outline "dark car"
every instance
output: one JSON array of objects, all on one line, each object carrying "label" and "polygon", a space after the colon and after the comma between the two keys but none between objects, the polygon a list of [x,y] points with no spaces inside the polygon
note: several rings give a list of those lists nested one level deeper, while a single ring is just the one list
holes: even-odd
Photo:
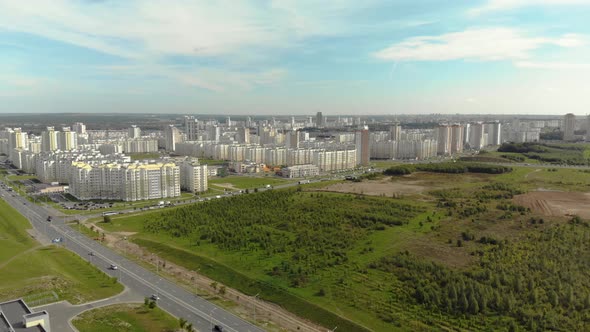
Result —
[{"label": "dark car", "polygon": [[224,331],[223,327],[219,325],[215,325],[212,330],[214,332],[222,332]]}]

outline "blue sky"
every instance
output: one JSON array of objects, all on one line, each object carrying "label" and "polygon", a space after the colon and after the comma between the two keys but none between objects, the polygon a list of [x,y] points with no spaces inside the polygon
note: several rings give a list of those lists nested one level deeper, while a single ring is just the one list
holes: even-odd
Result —
[{"label": "blue sky", "polygon": [[93,0],[0,0],[0,112],[110,112],[268,114],[300,115],[322,111],[326,114],[395,114],[464,113],[538,114],[589,113],[590,104],[590,0],[395,0],[391,1],[231,0],[209,1],[157,0],[127,1]]}]

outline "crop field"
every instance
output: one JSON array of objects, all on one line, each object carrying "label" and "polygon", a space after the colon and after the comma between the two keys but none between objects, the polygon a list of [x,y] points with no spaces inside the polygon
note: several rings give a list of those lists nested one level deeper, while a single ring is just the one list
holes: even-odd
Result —
[{"label": "crop field", "polygon": [[30,228],[28,221],[4,201],[0,200],[0,301],[8,299],[34,295],[40,293],[55,292],[60,300],[65,299],[73,303],[81,303],[111,296],[123,290],[121,285],[74,254],[64,249],[53,246],[42,247],[26,233],[26,229]]},{"label": "crop field", "polygon": [[150,332],[173,331],[179,328],[179,321],[167,313],[157,307],[151,309],[144,305],[140,304],[121,304],[100,308],[85,312],[73,319],[72,324],[81,332]]},{"label": "crop field", "polygon": [[[487,330],[492,325],[497,330],[546,330],[550,329],[581,330],[590,323],[590,279],[586,273],[590,268],[590,226],[584,219],[547,214],[519,203],[515,198],[540,188],[575,192],[586,186],[590,174],[576,169],[539,170],[526,167],[506,168],[445,164],[434,166],[420,166],[429,171],[418,171],[357,182],[343,182],[256,193],[129,217],[116,218],[104,228],[108,231],[133,232],[132,241],[156,253],[162,258],[202,273],[226,285],[279,304],[292,312],[330,328],[336,326],[345,331],[374,331]],[[555,271],[569,271],[565,275]]]}]

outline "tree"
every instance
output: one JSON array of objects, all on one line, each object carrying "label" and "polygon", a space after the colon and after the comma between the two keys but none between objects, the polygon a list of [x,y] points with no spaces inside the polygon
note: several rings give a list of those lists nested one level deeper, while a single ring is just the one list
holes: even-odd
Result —
[{"label": "tree", "polygon": [[103,222],[106,223],[111,223],[111,221],[112,221],[110,216],[104,216],[103,218]]},{"label": "tree", "polygon": [[214,281],[215,282],[213,282],[209,285],[215,290],[217,290],[218,283]]},{"label": "tree", "polygon": [[155,301],[150,301],[148,307],[151,309],[157,308],[155,307],[157,306]]},{"label": "tree", "polygon": [[226,287],[227,286],[223,285],[219,287],[219,289],[218,293],[222,295],[225,295],[226,293]]},{"label": "tree", "polygon": [[459,300],[458,304],[460,312],[465,312],[468,310],[469,304],[467,299],[464,293],[460,295],[458,300]]},{"label": "tree", "polygon": [[556,307],[558,304],[558,296],[556,292],[554,291],[550,291],[548,295],[548,297],[550,304],[554,307]]},{"label": "tree", "polygon": [[188,323],[185,328],[187,330],[185,331],[192,332],[193,330],[193,325],[192,323]]},{"label": "tree", "polygon": [[185,329],[184,328],[186,325],[187,324],[187,320],[181,317],[180,319],[179,317],[179,325],[181,329]]},{"label": "tree", "polygon": [[144,305],[147,306],[149,305],[150,299],[147,297],[145,297],[144,300]]},{"label": "tree", "polygon": [[469,312],[472,314],[477,314],[479,311],[479,305],[477,301],[472,292],[469,297]]}]

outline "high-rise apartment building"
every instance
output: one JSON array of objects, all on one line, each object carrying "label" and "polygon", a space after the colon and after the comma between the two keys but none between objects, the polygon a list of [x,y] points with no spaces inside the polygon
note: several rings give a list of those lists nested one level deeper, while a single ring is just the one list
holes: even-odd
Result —
[{"label": "high-rise apartment building", "polygon": [[141,137],[141,131],[140,127],[136,126],[137,125],[132,125],[132,126],[128,128],[128,137],[132,139],[139,138]]},{"label": "high-rise apartment building", "polygon": [[238,130],[236,134],[236,140],[238,143],[245,144],[250,144],[250,132],[249,128],[241,127],[242,128],[238,128]]},{"label": "high-rise apartment building", "polygon": [[200,165],[198,161],[188,159],[180,163],[180,174],[181,188],[193,193],[206,192],[208,189],[208,169],[207,165]]},{"label": "high-rise apartment building", "polygon": [[176,144],[181,142],[182,140],[180,131],[174,125],[170,125],[165,128],[165,140],[166,142],[165,147],[167,151],[175,151],[175,148]]},{"label": "high-rise apartment building", "polygon": [[58,133],[59,132],[55,131],[54,127],[47,127],[45,131],[43,131],[41,136],[42,144],[42,151],[54,151],[58,149]]},{"label": "high-rise apartment building", "polygon": [[479,150],[484,147],[484,125],[481,123],[470,124],[469,136],[468,141],[470,149]]},{"label": "high-rise apartment building", "polygon": [[575,140],[575,124],[576,118],[575,120],[575,115],[571,113],[569,113],[564,116],[563,121],[563,139],[567,141],[571,141]]},{"label": "high-rise apartment building", "polygon": [[357,161],[360,165],[367,166],[369,165],[370,159],[369,131],[367,126],[364,126],[364,128],[356,131],[355,136],[355,142],[357,157],[356,156]]},{"label": "high-rise apartment building", "polygon": [[439,125],[437,128],[437,155],[451,155],[451,146],[452,130],[451,126],[447,125]]},{"label": "high-rise apartment building", "polygon": [[198,139],[198,125],[199,125],[198,121],[195,117],[191,116],[185,116],[185,133],[188,141],[194,141]]},{"label": "high-rise apartment building", "polygon": [[83,123],[79,122],[72,124],[72,130],[78,134],[86,134],[86,125]]},{"label": "high-rise apartment building", "polygon": [[394,141],[398,141],[401,139],[401,135],[402,129],[401,131],[401,126],[399,123],[395,123],[390,126],[390,139]]},{"label": "high-rise apartment building", "polygon": [[461,125],[456,124],[451,126],[451,154],[459,153],[463,151],[463,126]]},{"label": "high-rise apartment building", "polygon": [[325,127],[325,120],[323,115],[322,112],[317,112],[316,117],[316,125],[318,128],[322,128]]},{"label": "high-rise apartment building", "polygon": [[292,130],[288,132],[287,131],[285,143],[286,148],[295,149],[299,148],[300,136],[300,132],[296,130]]},{"label": "high-rise apartment building", "polygon": [[102,164],[94,165],[83,162],[72,162],[70,166],[69,189],[71,194],[80,200],[97,199],[132,201],[176,197],[180,196],[180,172],[179,167],[172,163],[140,164]]},{"label": "high-rise apartment building", "polygon": [[8,151],[11,151],[15,149],[21,149],[26,150],[28,147],[28,136],[26,133],[22,132],[21,128],[15,128],[10,131],[9,130],[8,139]]},{"label": "high-rise apartment building", "polygon": [[69,127],[64,127],[61,132],[57,132],[58,142],[58,149],[64,151],[68,151],[77,149],[78,147],[77,133],[72,131]]}]

